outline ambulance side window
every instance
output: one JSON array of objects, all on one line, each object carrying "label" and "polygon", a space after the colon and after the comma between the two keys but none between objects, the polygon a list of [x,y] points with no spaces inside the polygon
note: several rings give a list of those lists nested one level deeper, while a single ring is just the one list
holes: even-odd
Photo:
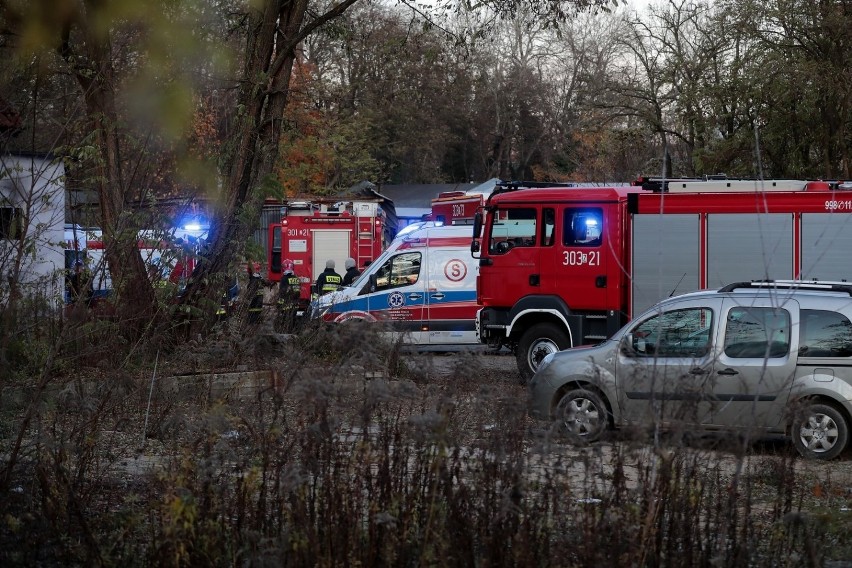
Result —
[{"label": "ambulance side window", "polygon": [[565,210],[564,216],[563,239],[563,245],[572,247],[576,246],[587,247],[601,246],[601,238],[603,230],[603,221],[602,210],[597,208],[584,208],[582,209],[570,208]]},{"label": "ambulance side window", "polygon": [[379,269],[376,273],[376,290],[383,290],[405,286],[416,283],[419,279],[421,264],[421,252],[409,252],[394,256],[386,261]]}]

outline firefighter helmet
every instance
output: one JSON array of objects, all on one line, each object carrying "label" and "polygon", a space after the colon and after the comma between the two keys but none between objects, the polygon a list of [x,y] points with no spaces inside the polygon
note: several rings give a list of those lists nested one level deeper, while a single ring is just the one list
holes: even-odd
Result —
[{"label": "firefighter helmet", "polygon": [[294,274],[294,263],[293,261],[289,259],[285,259],[282,264],[283,272],[285,274]]}]

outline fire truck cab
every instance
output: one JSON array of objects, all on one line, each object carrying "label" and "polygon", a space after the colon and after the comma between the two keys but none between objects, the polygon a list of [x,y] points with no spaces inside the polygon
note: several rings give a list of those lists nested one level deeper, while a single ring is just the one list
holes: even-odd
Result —
[{"label": "fire truck cab", "polygon": [[852,196],[841,184],[792,180],[654,180],[644,178],[631,186],[517,189],[493,192],[475,219],[471,249],[479,261],[477,330],[481,341],[495,347],[504,345],[514,349],[522,379],[531,378],[544,355],[573,346],[597,343],[609,337],[633,316],[668,295],[699,289],[723,286],[727,282],[766,279],[798,279],[847,280],[852,274]]}]

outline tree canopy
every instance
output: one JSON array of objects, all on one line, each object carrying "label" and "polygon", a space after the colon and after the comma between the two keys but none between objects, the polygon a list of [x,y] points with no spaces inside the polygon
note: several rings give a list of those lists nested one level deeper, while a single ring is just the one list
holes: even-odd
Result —
[{"label": "tree canopy", "polygon": [[98,224],[103,228],[117,293],[133,321],[147,322],[156,300],[135,247],[136,233],[153,221],[140,204],[166,196],[203,197],[215,204],[209,245],[177,312],[186,316],[215,297],[258,219],[261,200],[268,196],[333,193],[364,179],[377,183],[437,183],[479,181],[493,177],[547,181],[627,181],[641,174],[684,176],[721,173],[745,177],[850,178],[852,59],[849,35],[852,5],[840,0],[693,1],[661,0],[639,14],[613,0],[491,0],[481,3],[438,2],[426,5],[405,2],[281,0],[176,0],[148,2],[88,0],[0,1],[1,96],[21,115],[21,128],[7,129],[0,140],[5,150],[49,152],[66,161],[69,187],[92,189],[99,195]]}]

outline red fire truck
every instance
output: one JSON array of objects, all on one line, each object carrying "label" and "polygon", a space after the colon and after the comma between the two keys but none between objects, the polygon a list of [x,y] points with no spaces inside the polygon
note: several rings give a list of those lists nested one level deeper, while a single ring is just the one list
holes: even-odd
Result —
[{"label": "red fire truck", "polygon": [[469,194],[463,191],[441,192],[438,197],[431,201],[431,212],[424,220],[450,225],[463,224],[470,224],[478,210],[485,205],[485,194]]},{"label": "red fire truck", "polygon": [[[178,290],[184,288],[196,265],[201,243],[207,234],[207,228],[196,224],[188,224],[187,226],[155,231],[151,230],[139,230],[137,245],[150,277],[169,282]],[[80,262],[91,275],[92,299],[96,301],[112,294],[112,284],[111,273],[106,260],[105,247],[101,230],[97,228],[85,228],[78,225],[65,224],[65,273],[72,274],[76,263]],[[65,302],[69,304],[72,300],[70,291],[66,289]]]},{"label": "red fire truck", "polygon": [[479,263],[477,330],[483,343],[514,348],[522,378],[530,378],[543,357],[552,351],[603,341],[632,317],[667,296],[696,289],[718,287],[736,281],[763,279],[789,279],[852,280],[852,192],[847,184],[785,180],[655,180],[644,178],[632,186],[504,190],[494,191],[474,220],[472,250]]},{"label": "red fire truck", "polygon": [[311,299],[311,286],[324,269],[328,260],[334,260],[338,272],[342,274],[346,258],[352,257],[359,269],[363,271],[365,264],[377,258],[386,246],[385,232],[386,218],[378,200],[335,201],[329,200],[293,201],[280,202],[280,221],[268,225],[268,240],[267,279],[276,282],[281,280],[283,260],[288,259],[294,262],[296,275],[302,280],[302,300],[306,303]]},{"label": "red fire truck", "polygon": [[496,187],[500,191],[539,188],[562,188],[577,187],[581,185],[573,182],[561,183],[552,183],[521,181],[505,182],[498,179],[493,179],[478,186],[472,190],[443,192],[436,198],[431,201],[431,212],[423,220],[441,223],[448,225],[459,225],[472,224],[476,212],[482,209],[487,199]]}]

